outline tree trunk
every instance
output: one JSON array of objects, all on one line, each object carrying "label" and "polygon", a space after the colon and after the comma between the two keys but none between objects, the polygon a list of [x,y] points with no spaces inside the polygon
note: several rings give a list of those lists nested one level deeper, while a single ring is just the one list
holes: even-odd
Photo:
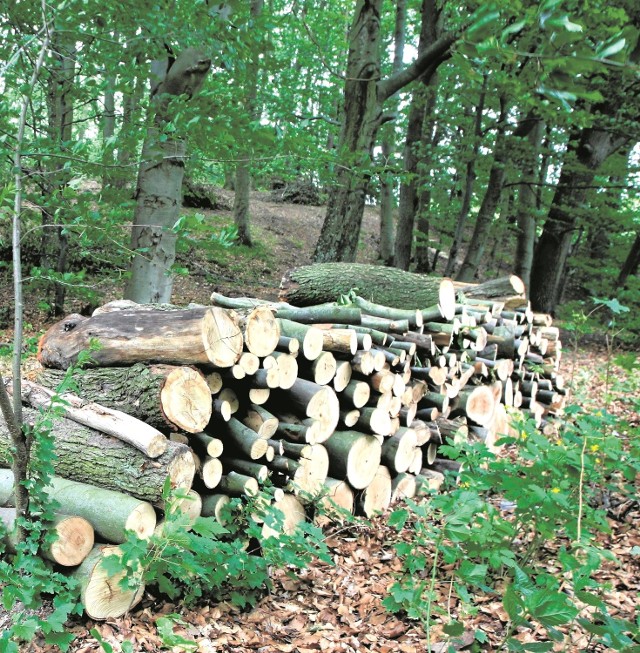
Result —
[{"label": "tree trunk", "polygon": [[527,289],[529,288],[536,234],[536,210],[537,194],[533,186],[538,178],[539,166],[539,155],[543,137],[545,132],[545,124],[539,118],[528,137],[528,144],[522,165],[522,173],[518,193],[517,224],[518,230],[517,245],[515,259],[514,273],[522,279]]},{"label": "tree trunk", "polygon": [[142,303],[161,303],[170,301],[172,287],[171,269],[175,258],[176,234],[171,230],[179,216],[186,147],[185,141],[165,132],[173,117],[170,107],[174,106],[178,96],[185,95],[190,98],[199,90],[211,66],[211,60],[199,50],[189,48],[180,53],[174,61],[156,62],[157,84],[152,92],[152,106],[155,110],[154,125],[149,130],[143,146],[136,193],[137,201],[132,232],[131,250],[137,251],[131,265],[131,276],[125,292],[126,298]]},{"label": "tree trunk", "polygon": [[640,265],[640,231],[638,231],[635,239],[620,271],[617,281],[617,285],[620,287],[624,287],[629,276],[635,275],[638,273],[638,269]]},{"label": "tree trunk", "polygon": [[597,170],[606,159],[629,140],[629,135],[619,135],[609,130],[593,127],[574,134],[570,140],[558,183],[544,228],[535,250],[531,273],[530,297],[534,310],[552,314],[559,299],[561,284],[565,274],[566,265],[579,216],[587,197],[588,187],[593,181]]},{"label": "tree trunk", "polygon": [[508,155],[505,140],[506,118],[507,108],[505,98],[500,98],[501,109],[498,121],[496,139],[494,149],[494,159],[490,171],[485,194],[477,216],[474,230],[464,261],[456,278],[461,281],[468,282],[472,281],[484,256],[484,252],[490,231],[491,224],[494,219],[501,195],[505,173],[505,167]]},{"label": "tree trunk", "polygon": [[[249,199],[251,184],[251,176],[250,171],[252,154],[251,147],[251,136],[249,132],[243,140],[246,147],[240,149],[235,178],[235,194],[233,210],[234,223],[238,231],[238,240],[240,244],[252,247],[252,240],[250,231]],[[251,59],[247,64],[247,70],[245,84],[245,105],[248,116],[248,123],[252,123],[258,120],[260,113],[260,109],[257,99],[258,94],[259,56],[258,50],[255,46],[251,52]],[[251,0],[250,9],[251,20],[254,24],[263,12],[263,0]],[[247,130],[250,130],[250,126],[246,125]]]},{"label": "tree trunk", "polygon": [[466,168],[465,182],[461,207],[459,212],[452,244],[449,253],[447,264],[443,276],[452,276],[456,268],[458,253],[464,240],[464,232],[471,206],[473,195],[473,190],[476,178],[475,167],[482,138],[482,120],[487,89],[488,75],[484,73],[483,81],[475,113],[473,135],[473,142]]},{"label": "tree trunk", "polygon": [[281,283],[280,295],[283,300],[298,305],[309,305],[336,300],[340,294],[346,294],[355,288],[360,295],[380,304],[392,307],[407,309],[411,308],[422,309],[435,304],[448,307],[455,305],[455,297],[451,283],[441,278],[415,274],[391,268],[362,264],[325,263],[291,269],[286,272]]},{"label": "tree trunk", "polygon": [[344,114],[338,149],[342,164],[338,166],[334,188],[330,192],[326,215],[314,255],[314,262],[355,261],[370,174],[372,149],[381,111],[378,99],[377,83],[380,78],[380,14],[382,0],[365,1],[359,0],[356,7],[354,20],[349,35],[350,43],[347,66],[343,108]]},{"label": "tree trunk", "polygon": [[[393,216],[394,198],[394,180],[393,173],[388,170],[390,161],[396,146],[392,124],[385,132],[381,145],[384,170],[380,176],[380,234],[379,257],[384,264],[388,265],[392,264],[394,244],[393,236],[394,232]],[[394,46],[393,73],[399,72],[403,65],[403,57],[405,41],[406,19],[407,14],[406,7],[406,0],[396,0],[396,13],[394,33]],[[393,109],[397,111],[397,101]]]},{"label": "tree trunk", "polygon": [[[75,78],[76,42],[65,32],[54,29],[51,44],[51,51],[53,62],[49,69],[50,73],[47,101],[48,105],[48,127],[49,137],[60,154],[66,154],[71,150],[74,113],[73,93]],[[59,212],[64,203],[62,195],[71,175],[58,158],[54,162],[47,171],[48,177],[44,184],[48,189],[44,214],[49,223],[42,233],[47,235],[44,245],[42,268],[46,271],[53,269],[59,277],[66,272],[68,252],[68,235],[65,229],[65,212]],[[53,284],[54,296],[52,313],[57,316],[63,314],[66,294],[66,285],[54,280]]]},{"label": "tree trunk", "polygon": [[102,171],[102,186],[104,188],[110,185],[113,176],[114,152],[114,144],[112,140],[115,133],[115,85],[116,81],[114,77],[110,76],[105,79],[106,86],[103,98],[102,133],[103,144],[102,162],[104,167]]},{"label": "tree trunk", "polygon": [[344,95],[342,126],[338,150],[341,159],[336,176],[336,182],[331,192],[326,214],[314,255],[314,262],[355,261],[370,174],[372,149],[376,133],[383,119],[382,108],[385,101],[430,69],[434,69],[449,56],[449,50],[458,38],[458,34],[447,34],[419,55],[412,64],[390,77],[380,80],[380,20],[381,0],[366,1],[358,0],[349,36],[350,44]]},{"label": "tree trunk", "polygon": [[[436,73],[438,62],[428,69],[420,79],[420,85],[413,92],[409,113],[407,131],[404,149],[404,173],[409,180],[401,184],[394,254],[394,266],[403,270],[409,270],[413,240],[414,223],[419,207],[419,187],[424,178],[420,173],[419,164],[424,157],[419,150],[427,145],[423,141],[425,117],[433,113],[437,90]],[[421,11],[422,20],[418,51],[420,55],[436,43],[440,31],[438,23],[440,13],[434,0],[423,0]]]}]

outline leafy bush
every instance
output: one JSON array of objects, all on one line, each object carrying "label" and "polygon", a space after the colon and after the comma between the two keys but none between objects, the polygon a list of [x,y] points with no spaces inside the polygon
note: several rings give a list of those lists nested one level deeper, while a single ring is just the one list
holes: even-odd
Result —
[{"label": "leafy bush", "polygon": [[[399,531],[410,529],[411,536],[395,546],[404,566],[404,575],[394,584],[384,602],[387,608],[420,621],[428,633],[435,613],[447,614],[436,600],[436,582],[442,580],[441,564],[451,572],[446,580],[468,611],[476,609],[474,597],[499,593],[509,621],[502,644],[509,651],[553,650],[553,642],[564,640],[562,628],[581,627],[592,639],[617,651],[640,651],[639,625],[611,617],[602,590],[592,576],[605,558],[614,559],[608,551],[597,548],[595,534],[609,530],[601,500],[603,493],[634,492],[633,483],[640,470],[640,445],[636,431],[626,450],[615,428],[615,419],[603,410],[591,414],[572,406],[556,437],[549,438],[538,431],[532,421],[519,422],[519,437],[502,439],[509,454],[496,459],[481,443],[441,447],[453,459],[465,459],[458,479],[451,479],[447,491],[424,502],[410,501],[390,517]],[[518,629],[535,627],[535,623],[545,628],[549,641],[523,645],[514,635]],[[450,622],[444,631],[453,637],[462,633],[460,622]],[[480,631],[476,635],[477,646],[487,639]],[[561,540],[562,546],[549,546]]]}]

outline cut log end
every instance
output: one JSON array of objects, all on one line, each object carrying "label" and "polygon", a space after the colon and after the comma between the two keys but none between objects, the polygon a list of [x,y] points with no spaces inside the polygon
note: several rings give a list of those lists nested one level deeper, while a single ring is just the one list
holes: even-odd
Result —
[{"label": "cut log end", "polygon": [[243,335],[233,319],[231,313],[219,307],[211,307],[205,314],[203,319],[202,338],[205,353],[212,365],[221,368],[232,367],[240,358],[243,348]]},{"label": "cut log end", "polygon": [[72,516],[57,518],[55,529],[57,538],[50,547],[50,557],[58,564],[71,567],[80,565],[94,547],[94,530],[90,523],[82,517]]},{"label": "cut log end", "polygon": [[168,420],[180,429],[189,433],[197,433],[202,431],[209,422],[212,412],[212,399],[211,388],[203,376],[194,369],[187,367],[180,367],[173,370],[167,377],[161,391],[161,402],[164,413]]}]

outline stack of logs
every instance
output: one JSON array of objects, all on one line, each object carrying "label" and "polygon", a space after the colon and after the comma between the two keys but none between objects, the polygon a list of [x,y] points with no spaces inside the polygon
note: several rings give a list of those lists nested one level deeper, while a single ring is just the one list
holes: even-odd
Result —
[{"label": "stack of logs", "polygon": [[[129,529],[145,539],[162,527],[163,487],[168,476],[172,487],[189,494],[181,506],[191,514],[221,518],[221,509],[234,496],[255,496],[268,476],[275,487],[274,505],[285,514],[284,530],[290,533],[312,505],[326,516],[333,505],[369,516],[388,507],[392,501],[436,490],[454,464],[438,457],[438,445],[459,438],[481,439],[493,450],[500,435],[510,433],[509,408],[518,408],[541,424],[545,417],[563,410],[564,390],[558,367],[562,345],[548,315],[533,314],[524,298],[522,282],[516,276],[477,285],[453,284],[449,279],[430,280],[429,305],[421,295],[402,303],[425,301],[426,309],[395,308],[371,301],[378,293],[368,288],[368,272],[344,303],[293,306],[311,301],[295,295],[306,285],[295,280],[296,270],[283,279],[282,295],[291,302],[273,303],[247,298],[230,298],[214,293],[209,307],[140,306],[121,300],[99,308],[91,318],[73,314],[52,327],[41,339],[38,356],[43,368],[35,382],[23,382],[24,419],[35,422],[39,408],[49,406],[69,367],[88,349],[91,361],[71,378],[75,394],[63,393],[62,416],[55,419],[52,430],[56,450],[55,477],[47,492],[59,503],[58,542],[45,554],[62,564],[77,565],[85,607],[92,618],[120,615],[140,599],[142,588],[111,594],[99,561],[103,555],[116,554]],[[13,478],[9,470],[0,470],[0,505],[11,505]],[[0,420],[0,463],[10,464],[10,438],[6,424]],[[10,526],[16,512],[6,507],[0,517]],[[334,279],[345,275],[330,269]],[[264,536],[278,534],[265,527]]]}]

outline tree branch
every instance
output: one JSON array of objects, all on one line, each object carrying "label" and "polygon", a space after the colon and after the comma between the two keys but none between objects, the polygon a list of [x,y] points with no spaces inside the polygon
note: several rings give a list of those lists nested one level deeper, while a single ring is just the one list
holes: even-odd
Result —
[{"label": "tree branch", "polygon": [[459,39],[460,35],[458,31],[447,33],[439,39],[414,60],[414,62],[399,72],[383,80],[378,83],[378,98],[381,103],[418,78],[431,66],[437,62],[438,64],[448,58],[451,46]]}]

